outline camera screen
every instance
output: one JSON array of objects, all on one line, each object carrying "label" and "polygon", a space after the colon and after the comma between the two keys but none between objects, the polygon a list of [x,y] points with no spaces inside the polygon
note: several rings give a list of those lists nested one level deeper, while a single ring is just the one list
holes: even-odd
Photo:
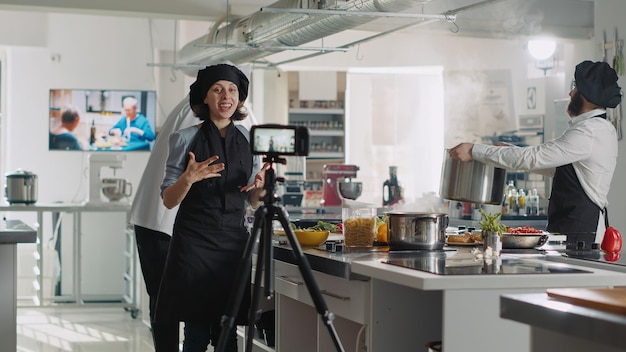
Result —
[{"label": "camera screen", "polygon": [[277,154],[293,154],[296,152],[295,148],[296,130],[292,128],[265,128],[259,127],[255,129],[254,138],[254,149],[255,153],[268,154],[274,153]]}]

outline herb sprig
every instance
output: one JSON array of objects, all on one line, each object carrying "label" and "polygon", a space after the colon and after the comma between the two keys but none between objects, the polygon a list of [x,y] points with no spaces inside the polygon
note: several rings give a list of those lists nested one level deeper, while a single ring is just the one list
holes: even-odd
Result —
[{"label": "herb sprig", "polygon": [[497,232],[500,237],[503,233],[506,232],[507,227],[500,222],[501,213],[494,213],[488,214],[482,209],[478,209],[481,214],[482,218],[479,222],[482,232]]}]

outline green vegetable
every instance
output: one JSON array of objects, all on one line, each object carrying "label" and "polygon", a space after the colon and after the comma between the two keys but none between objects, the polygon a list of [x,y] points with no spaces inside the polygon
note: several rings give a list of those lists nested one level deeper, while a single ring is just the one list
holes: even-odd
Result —
[{"label": "green vegetable", "polygon": [[318,231],[340,232],[340,227],[335,224],[330,223],[326,222],[320,220],[320,221],[317,222],[317,224],[311,227],[305,229],[305,230]]},{"label": "green vegetable", "polygon": [[497,232],[500,237],[506,230],[508,228],[500,222],[501,213],[495,213],[487,214],[483,209],[479,209],[483,219],[478,222],[481,227],[481,232]]}]

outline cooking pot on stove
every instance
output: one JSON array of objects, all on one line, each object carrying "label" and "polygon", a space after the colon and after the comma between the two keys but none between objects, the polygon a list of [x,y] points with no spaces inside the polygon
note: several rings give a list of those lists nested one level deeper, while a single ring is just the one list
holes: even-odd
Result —
[{"label": "cooking pot on stove", "polygon": [[38,190],[37,177],[34,173],[20,169],[19,169],[14,173],[6,175],[5,196],[8,203],[12,204],[16,203],[27,204],[34,204],[37,200]]},{"label": "cooking pot on stove", "polygon": [[443,213],[429,213],[409,212],[393,211],[384,213],[388,218],[388,243],[390,250],[439,250],[443,248],[445,244],[445,235],[449,220],[447,214]]},{"label": "cooking pot on stove", "polygon": [[440,188],[440,194],[441,198],[445,199],[484,204],[491,204],[496,205],[502,203],[504,193],[505,185],[506,170],[485,164],[478,161],[464,162],[454,159],[449,156],[449,150],[446,148],[442,170]]}]

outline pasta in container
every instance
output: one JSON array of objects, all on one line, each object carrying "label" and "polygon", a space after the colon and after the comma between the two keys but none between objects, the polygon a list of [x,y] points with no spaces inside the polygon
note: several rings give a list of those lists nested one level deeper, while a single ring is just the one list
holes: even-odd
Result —
[{"label": "pasta in container", "polygon": [[376,208],[343,208],[342,212],[343,230],[345,243],[346,247],[372,247],[376,238],[377,231],[376,224],[376,218],[377,212]]}]

